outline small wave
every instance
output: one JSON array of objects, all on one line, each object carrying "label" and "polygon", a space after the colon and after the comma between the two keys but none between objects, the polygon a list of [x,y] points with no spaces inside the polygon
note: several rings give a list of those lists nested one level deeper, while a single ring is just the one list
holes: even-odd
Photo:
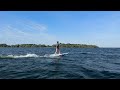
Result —
[{"label": "small wave", "polygon": [[82,52],[79,54],[94,54],[96,53],[88,52]]},{"label": "small wave", "polygon": [[34,54],[27,54],[25,55],[0,55],[0,59],[8,59],[21,58],[35,58],[40,57],[43,58],[41,57],[46,58],[56,58],[57,56],[52,55],[54,54],[46,54],[42,56]]},{"label": "small wave", "polygon": [[116,54],[115,52],[115,54],[113,53],[109,54],[105,53],[106,54],[102,54],[100,55],[107,56],[120,56],[120,54]]},{"label": "small wave", "polygon": [[12,58],[23,58],[36,57],[41,57],[35,54],[28,54],[26,55],[7,55],[5,56],[1,55],[0,58],[4,59],[2,58],[9,58],[7,59]]},{"label": "small wave", "polygon": [[82,54],[88,54],[85,52],[81,52],[83,53],[79,53]]}]

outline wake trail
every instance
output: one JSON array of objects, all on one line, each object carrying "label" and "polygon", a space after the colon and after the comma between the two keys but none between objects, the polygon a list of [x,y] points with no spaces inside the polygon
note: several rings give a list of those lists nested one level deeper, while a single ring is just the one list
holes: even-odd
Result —
[{"label": "wake trail", "polygon": [[[42,56],[35,54],[28,54],[24,55],[0,55],[0,59],[10,59],[14,58],[12,59],[17,58],[50,58],[61,57],[59,55],[51,54],[46,54]],[[65,56],[67,53],[64,53]]]}]

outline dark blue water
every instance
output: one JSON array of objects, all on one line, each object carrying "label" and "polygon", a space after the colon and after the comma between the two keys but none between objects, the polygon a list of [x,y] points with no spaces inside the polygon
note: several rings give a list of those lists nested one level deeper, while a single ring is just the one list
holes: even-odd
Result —
[{"label": "dark blue water", "polygon": [[118,48],[87,48],[61,48],[61,52],[64,53],[68,52],[70,53],[66,55],[58,58],[42,57],[43,56],[46,54],[53,54],[55,50],[55,48],[0,48],[0,79],[120,79],[120,49]]}]

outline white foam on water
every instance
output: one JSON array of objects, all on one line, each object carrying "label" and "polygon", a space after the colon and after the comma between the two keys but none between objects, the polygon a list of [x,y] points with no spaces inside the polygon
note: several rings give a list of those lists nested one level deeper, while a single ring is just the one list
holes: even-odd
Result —
[{"label": "white foam on water", "polygon": [[40,57],[38,55],[34,54],[28,54],[26,55],[14,56],[14,58],[21,58],[34,57]]},{"label": "white foam on water", "polygon": [[46,57],[51,57],[49,58],[59,57],[67,54],[69,53],[63,53],[61,54],[47,54],[43,56]]},{"label": "white foam on water", "polygon": [[24,55],[12,55],[2,56],[1,54],[0,58],[22,58],[35,57],[40,57],[38,55],[34,54],[28,54]]},{"label": "white foam on water", "polygon": [[0,55],[0,58],[34,58],[41,57],[50,58],[54,58],[59,57],[63,55],[67,54],[69,53],[63,53],[61,54],[46,54],[43,56],[38,55],[34,54],[30,54],[22,55],[5,55],[7,56]]}]

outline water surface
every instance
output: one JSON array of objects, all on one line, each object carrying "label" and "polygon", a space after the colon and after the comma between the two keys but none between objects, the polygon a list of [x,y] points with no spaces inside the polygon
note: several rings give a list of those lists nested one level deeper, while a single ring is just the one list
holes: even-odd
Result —
[{"label": "water surface", "polygon": [[0,48],[0,79],[120,79],[120,49],[118,48],[61,48],[61,52],[64,53],[69,52],[69,54],[62,57],[56,58],[44,57],[45,54],[53,54],[55,50],[55,48]]}]

